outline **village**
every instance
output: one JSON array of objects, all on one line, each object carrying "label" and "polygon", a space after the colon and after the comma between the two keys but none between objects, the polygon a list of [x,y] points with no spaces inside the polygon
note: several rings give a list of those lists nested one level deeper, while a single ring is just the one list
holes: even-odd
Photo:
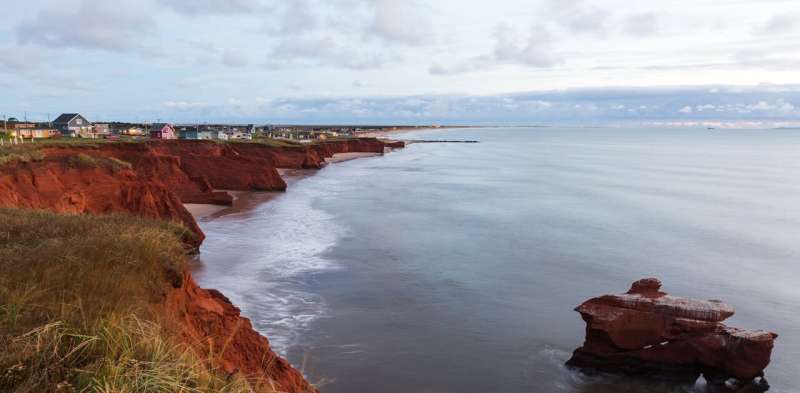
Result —
[{"label": "village", "polygon": [[186,124],[162,122],[142,123],[120,122],[92,122],[78,113],[63,113],[52,121],[44,122],[30,122],[13,117],[3,118],[3,127],[0,131],[0,144],[30,142],[40,139],[63,138],[78,138],[120,140],[165,139],[198,140],[251,140],[255,137],[267,138],[305,143],[339,137],[356,137],[360,135],[375,132],[400,130],[399,126],[331,126],[309,125],[203,124]]}]

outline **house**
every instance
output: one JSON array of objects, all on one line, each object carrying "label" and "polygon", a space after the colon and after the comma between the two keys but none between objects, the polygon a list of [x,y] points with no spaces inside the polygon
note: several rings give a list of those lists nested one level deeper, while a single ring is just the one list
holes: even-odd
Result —
[{"label": "house", "polygon": [[252,140],[252,134],[245,132],[234,132],[230,135],[230,139],[235,140]]},{"label": "house", "polygon": [[55,129],[59,130],[62,136],[72,136],[70,137],[81,136],[91,134],[91,123],[85,118],[79,114],[75,113],[64,113],[57,117],[52,123]]},{"label": "house", "polygon": [[173,125],[166,123],[157,123],[153,124],[150,132],[150,138],[155,139],[165,139],[163,140],[172,139],[177,139],[177,133],[176,133]]},{"label": "house", "polygon": [[93,136],[98,137],[106,137],[110,135],[111,134],[111,130],[109,124],[101,123],[96,123],[92,125],[93,131],[92,129],[93,135]]},{"label": "house", "polygon": [[135,136],[144,136],[145,134],[145,130],[140,127],[132,126],[122,130],[122,134],[124,135]]},{"label": "house", "polygon": [[200,139],[199,138],[199,131],[196,129],[184,129],[179,132],[179,139],[194,140]]},{"label": "house", "polygon": [[216,139],[217,132],[215,131],[205,129],[201,131],[198,131],[198,139],[205,140],[211,140]]},{"label": "house", "polygon": [[60,132],[49,126],[49,123],[14,123],[9,125],[9,136],[14,137],[18,137],[24,139],[41,139],[54,137],[60,135]]}]

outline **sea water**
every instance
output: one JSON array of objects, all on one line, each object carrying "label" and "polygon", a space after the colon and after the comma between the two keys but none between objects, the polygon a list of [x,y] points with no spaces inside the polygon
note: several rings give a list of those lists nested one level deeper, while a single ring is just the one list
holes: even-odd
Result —
[{"label": "sea water", "polygon": [[245,211],[200,222],[208,238],[201,249],[202,268],[196,273],[202,286],[217,288],[228,296],[281,353],[327,392],[701,392],[702,386],[678,386],[611,376],[587,376],[562,366],[583,339],[584,324],[573,308],[588,298],[610,292],[624,292],[635,279],[654,276],[663,280],[665,291],[678,296],[725,300],[738,310],[729,325],[772,330],[780,334],[767,375],[774,392],[800,392],[800,346],[800,133],[796,131],[617,128],[479,128],[405,133],[396,137],[411,139],[477,140],[481,143],[421,143],[381,156],[335,164],[291,183],[288,191]]}]

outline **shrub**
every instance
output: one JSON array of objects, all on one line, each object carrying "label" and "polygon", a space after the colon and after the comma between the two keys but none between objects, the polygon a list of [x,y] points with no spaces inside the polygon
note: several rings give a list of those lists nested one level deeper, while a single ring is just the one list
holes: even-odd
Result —
[{"label": "shrub", "polygon": [[42,151],[38,150],[25,150],[19,149],[17,150],[0,150],[0,166],[17,162],[21,162],[25,163],[35,161],[40,161],[44,159],[45,155]]}]

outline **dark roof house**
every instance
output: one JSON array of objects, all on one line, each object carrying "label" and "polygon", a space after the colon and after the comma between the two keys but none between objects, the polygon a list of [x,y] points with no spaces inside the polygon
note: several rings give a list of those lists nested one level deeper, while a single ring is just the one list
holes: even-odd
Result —
[{"label": "dark roof house", "polygon": [[75,113],[64,113],[57,117],[53,122],[53,126],[57,129],[61,131],[62,135],[69,136],[79,135],[81,131],[85,131],[91,127],[91,123],[85,118],[79,114]]}]

